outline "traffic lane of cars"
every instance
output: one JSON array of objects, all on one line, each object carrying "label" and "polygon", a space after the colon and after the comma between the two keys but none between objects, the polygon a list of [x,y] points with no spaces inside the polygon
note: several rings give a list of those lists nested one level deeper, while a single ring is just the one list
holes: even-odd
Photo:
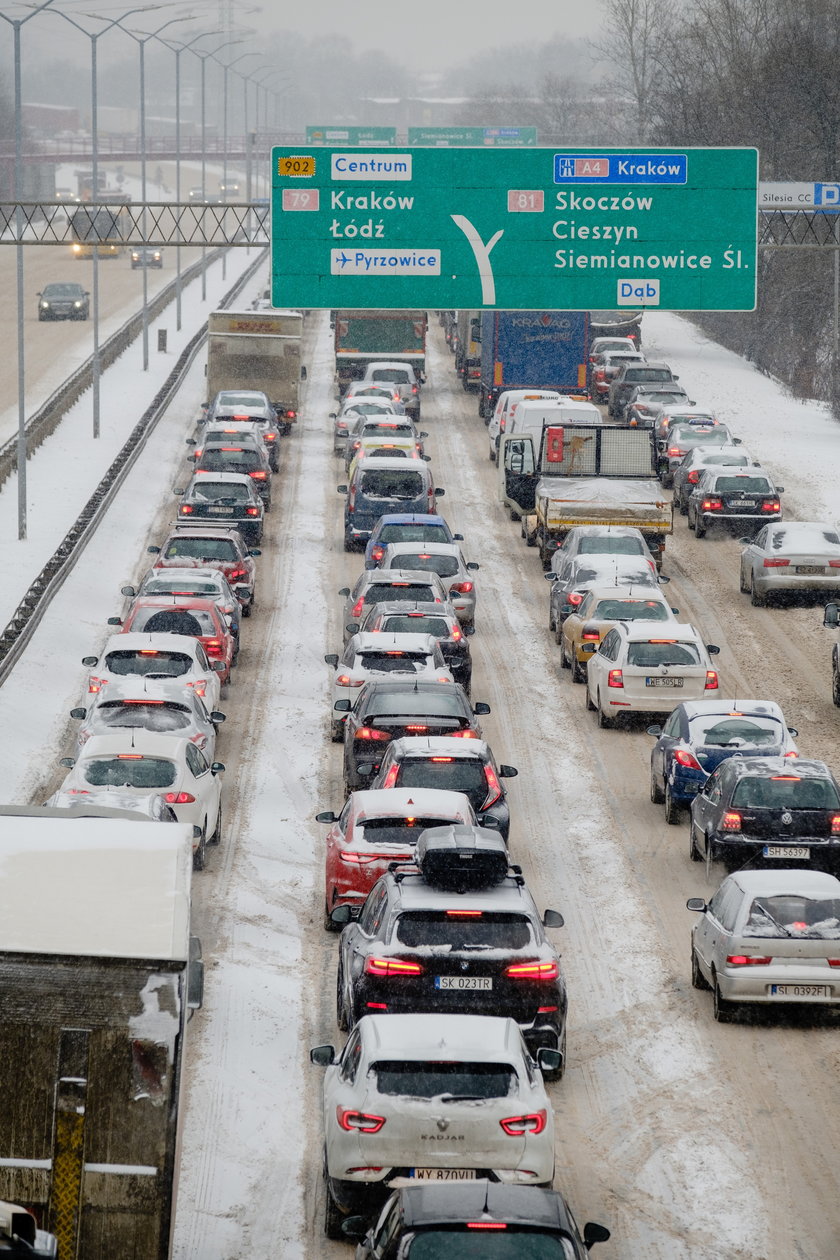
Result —
[{"label": "traffic lane of cars", "polygon": [[[686,896],[712,893],[725,873],[713,870],[709,886],[647,795],[650,736],[582,729],[577,706],[581,691],[559,678],[555,650],[547,651],[542,576],[494,501],[492,468],[483,476],[485,436],[452,387],[440,391],[436,355],[432,353],[434,391],[424,397],[424,416],[438,441],[435,457],[447,478],[466,538],[483,526],[483,600],[497,611],[473,642],[478,692],[493,705],[493,750],[518,764],[521,776],[510,788],[516,838],[512,849],[539,904],[557,905],[567,918],[563,953],[570,995],[569,1070],[561,1088],[566,1139],[558,1156],[558,1180],[578,1213],[600,1214],[613,1229],[617,1254],[635,1254],[626,1241],[645,1237],[653,1253],[671,1258],[679,1245],[670,1220],[657,1216],[648,1234],[630,1206],[636,1174],[662,1202],[673,1186],[695,1256],[711,1254],[709,1239],[720,1239],[720,1215],[695,1202],[698,1167],[678,1135],[692,1133],[691,1143],[708,1150],[718,1186],[725,1183],[731,1200],[744,1206],[744,1247],[755,1254],[766,1227],[791,1241],[793,1210],[800,1233],[811,1229],[817,1256],[836,1230],[826,1176],[796,1175],[795,1158],[808,1159],[797,1112],[803,1108],[820,1123],[790,1073],[790,1055],[807,1060],[818,1089],[829,1089],[826,1057],[833,1053],[831,1034],[808,1028],[736,1027],[737,1044],[711,1033],[711,1011],[690,990]],[[803,706],[813,732],[821,719],[822,747],[808,747],[809,755],[826,756],[835,724],[829,694],[820,680],[827,648],[811,610],[811,635],[765,630],[764,616],[737,607],[732,557],[739,545],[728,539],[698,558],[690,540],[679,530],[665,554],[669,601],[725,649],[718,659],[726,687],[742,694],[764,694],[771,684],[790,721],[803,730]],[[793,1181],[786,1206],[752,1186],[741,1198],[732,1171],[748,1141],[787,1142],[791,1129]],[[589,797],[569,800],[569,788],[591,766],[599,772]],[[629,1194],[618,1220],[602,1206],[624,1186]],[[511,701],[511,693],[546,696],[524,715]],[[753,1079],[751,1061],[760,1050],[768,1065],[768,1085]],[[670,1170],[659,1164],[655,1147],[664,1141],[677,1157]],[[750,1115],[746,1140],[731,1117],[744,1107]],[[674,1051],[670,1067],[655,1049],[657,1039]],[[638,949],[645,932],[652,938],[650,959]],[[678,1019],[680,1034],[675,1045],[668,1020]],[[437,416],[458,417],[444,429]],[[565,730],[562,765],[557,743]],[[512,646],[518,674],[511,680]],[[706,1134],[717,1132],[717,1153]],[[620,870],[609,864],[617,849]],[[510,600],[511,579],[519,598]]]}]

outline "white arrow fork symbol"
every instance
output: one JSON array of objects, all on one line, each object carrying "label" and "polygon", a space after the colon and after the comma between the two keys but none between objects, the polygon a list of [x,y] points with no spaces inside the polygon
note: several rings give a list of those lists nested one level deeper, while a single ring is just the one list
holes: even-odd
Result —
[{"label": "white arrow fork symbol", "polygon": [[454,222],[464,233],[470,244],[475,256],[481,281],[483,305],[495,305],[495,282],[489,255],[496,244],[503,234],[504,229],[497,231],[485,245],[473,224],[465,217],[461,215],[451,215]]}]

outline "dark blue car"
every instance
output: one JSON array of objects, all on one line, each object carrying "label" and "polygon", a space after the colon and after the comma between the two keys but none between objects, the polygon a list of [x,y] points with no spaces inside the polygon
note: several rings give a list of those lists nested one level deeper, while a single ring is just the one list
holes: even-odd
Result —
[{"label": "dark blue car", "polygon": [[778,703],[762,700],[716,699],[688,702],[678,705],[664,724],[647,727],[648,733],[658,737],[651,753],[650,796],[654,803],[664,803],[666,823],[679,823],[681,809],[687,807],[720,763],[728,757],[797,757],[797,752],[793,737],[799,732],[788,726]]},{"label": "dark blue car", "polygon": [[437,515],[409,513],[393,513],[381,516],[374,527],[365,550],[365,569],[378,568],[385,551],[387,543],[406,542],[438,543],[464,540],[462,534],[452,533],[445,519]]}]

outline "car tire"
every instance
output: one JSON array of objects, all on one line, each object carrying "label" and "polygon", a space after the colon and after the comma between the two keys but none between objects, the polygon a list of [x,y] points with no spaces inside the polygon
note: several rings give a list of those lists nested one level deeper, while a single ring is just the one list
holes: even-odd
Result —
[{"label": "car tire", "polygon": [[354,541],[350,535],[345,531],[343,543],[343,548],[345,552],[351,552],[355,549]]},{"label": "car tire", "polygon": [[732,1022],[735,1014],[735,1004],[722,998],[716,977],[713,972],[713,1011],[714,1019],[720,1023],[727,1023]]},{"label": "car tire", "polygon": [[711,987],[700,969],[696,952],[692,947],[691,954],[691,983],[693,988],[697,990],[704,990],[708,991]]},{"label": "car tire", "polygon": [[325,1199],[324,1232],[327,1238],[334,1240],[346,1240],[342,1230],[342,1225],[345,1218],[335,1202],[331,1192],[329,1176],[325,1174]]},{"label": "car tire", "polygon": [[254,602],[253,597],[250,601],[242,606],[242,617],[247,618],[251,617]]},{"label": "car tire", "polygon": [[[325,931],[335,933],[340,932],[340,925],[334,923],[331,919],[331,908],[328,900],[325,899],[324,906],[324,919],[323,923]],[[344,1030],[339,1021],[339,1027],[343,1032]],[[337,999],[338,997],[338,989],[337,991]],[[338,1005],[337,1007],[337,1015],[338,1013]]]},{"label": "car tire", "polygon": [[665,795],[662,789],[658,787],[655,776],[652,763],[651,762],[650,779],[650,799],[653,804],[662,804],[665,799]]},{"label": "car tire", "polygon": [[571,678],[573,683],[582,684],[586,682],[587,675],[586,670],[574,654],[571,660]]},{"label": "car tire", "polygon": [[567,655],[565,641],[561,631],[559,634],[555,633],[555,641],[560,645],[560,651],[559,655],[560,659],[560,665],[561,669],[567,670],[571,667]]},{"label": "car tire", "polygon": [[687,504],[682,496],[679,496],[678,502],[678,506],[679,514],[683,516],[687,516],[687,510],[688,512]]},{"label": "car tire", "polygon": [[562,633],[562,623],[556,620],[555,619],[554,636],[554,640],[557,645],[562,645],[563,638]]},{"label": "car tire", "polygon": [[670,825],[678,825],[681,817],[681,811],[680,807],[674,799],[669,785],[666,781],[664,792],[664,815],[666,823]]},{"label": "car tire", "polygon": [[588,683],[584,691],[585,707],[587,711],[594,711],[596,707],[594,703],[592,702],[589,690]]},{"label": "car tire", "polygon": [[223,809],[220,801],[217,817],[217,822],[214,831],[210,837],[208,843],[214,846],[218,846],[221,842],[223,821]]},{"label": "car tire", "polygon": [[702,524],[699,517],[695,517],[695,524],[694,529],[695,535],[698,540],[704,538],[707,531],[706,526]]},{"label": "car tire", "polygon": [[754,578],[751,578],[750,585],[750,602],[753,607],[765,607],[767,603],[767,597],[758,592],[755,586]]},{"label": "car tire", "polygon": [[521,515],[512,508],[509,509],[510,518],[512,521],[517,522],[521,521]]},{"label": "car tire", "polygon": [[197,849],[193,852],[192,869],[195,871],[201,871],[205,869],[206,855],[206,818]]},{"label": "car tire", "polygon": [[600,694],[596,705],[598,728],[607,730],[615,727],[615,720],[607,716],[601,707]]},{"label": "car tire", "polygon": [[741,593],[750,594],[750,587],[745,580],[743,565],[739,570],[739,589]]},{"label": "car tire", "polygon": [[835,661],[832,667],[832,698],[835,706],[840,707],[840,673],[838,670],[837,662]]},{"label": "car tire", "polygon": [[491,462],[496,462],[496,453],[494,448],[489,449],[489,458]]},{"label": "car tire", "polygon": [[699,862],[704,860],[704,856],[697,847],[695,839],[695,832],[693,822],[689,821],[689,855],[691,860],[695,862]]}]

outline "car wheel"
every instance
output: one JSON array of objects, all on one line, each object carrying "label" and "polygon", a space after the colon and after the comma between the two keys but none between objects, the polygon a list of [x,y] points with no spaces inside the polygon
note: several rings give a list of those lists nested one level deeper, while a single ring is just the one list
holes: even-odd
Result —
[{"label": "car wheel", "polygon": [[756,589],[754,577],[751,577],[750,584],[750,594],[752,607],[766,607],[767,599],[766,595],[763,595]]},{"label": "car wheel", "polygon": [[687,504],[684,498],[680,495],[678,502],[678,508],[680,515],[685,516],[687,515]]},{"label": "car wheel", "polygon": [[591,698],[588,683],[584,691],[585,707],[587,711],[593,711],[596,707]]},{"label": "car wheel", "polygon": [[345,552],[352,552],[354,549],[354,541],[350,535],[345,531],[343,543],[343,548]]},{"label": "car wheel", "polygon": [[651,762],[650,779],[650,799],[653,804],[662,804],[665,798],[664,791],[658,787],[655,776],[652,763]]},{"label": "car wheel", "polygon": [[331,723],[331,741],[335,743],[343,743],[344,739],[344,722],[339,723]]},{"label": "car wheel", "polygon": [[717,1022],[726,1023],[732,1022],[735,1012],[735,1004],[722,998],[717,980],[713,972],[713,1012],[714,1018]]},{"label": "car wheel", "polygon": [[489,453],[489,458],[491,462],[495,462],[496,458],[496,453],[494,448],[490,448]]},{"label": "car wheel", "polygon": [[220,845],[222,834],[223,814],[221,802],[220,801],[217,817],[217,821],[215,829],[210,838],[208,843],[215,846]]},{"label": "car wheel", "polygon": [[837,663],[835,662],[832,669],[832,698],[835,706],[840,707],[840,673],[838,670]]},{"label": "car wheel", "polygon": [[569,669],[570,665],[566,650],[566,645],[561,631],[558,638],[557,633],[554,640],[560,645],[560,663],[561,669]]},{"label": "car wheel", "polygon": [[197,849],[193,853],[193,870],[198,871],[204,870],[206,857],[206,818]]},{"label": "car wheel", "polygon": [[691,983],[693,988],[699,990],[709,990],[711,987],[703,975],[698,962],[696,952],[692,947],[691,954]]},{"label": "car wheel", "polygon": [[242,605],[242,614],[243,618],[248,618],[252,615],[253,603],[253,598],[247,604]]},{"label": "car wheel", "polygon": [[750,587],[745,580],[745,572],[742,564],[739,571],[739,588],[741,593],[750,594]]},{"label": "car wheel", "polygon": [[670,786],[666,781],[664,792],[664,814],[666,823],[670,825],[676,825],[680,822],[681,811],[680,807],[674,799],[671,790]]},{"label": "car wheel", "polygon": [[562,631],[562,623],[555,618],[554,631],[554,640],[557,645],[562,645],[563,640]]},{"label": "car wheel", "polygon": [[697,847],[695,837],[695,831],[693,822],[689,822],[689,855],[691,860],[697,862],[702,861],[704,856]]},{"label": "car wheel", "polygon": [[330,1240],[346,1240],[342,1230],[342,1225],[345,1218],[335,1202],[331,1190],[329,1177],[325,1175],[325,1202],[324,1233]]},{"label": "car wheel", "polygon": [[705,537],[707,531],[705,525],[701,523],[700,518],[696,516],[694,529],[697,540]]},{"label": "car wheel", "polygon": [[576,654],[573,654],[571,662],[571,677],[573,683],[582,684],[586,682],[586,670],[577,658]]},{"label": "car wheel", "polygon": [[512,508],[509,508],[510,519],[515,522],[519,522],[521,519],[521,515]]},{"label": "car wheel", "polygon": [[597,720],[599,728],[604,729],[612,729],[615,724],[614,720],[606,715],[601,707],[600,694],[596,705],[597,713]]}]

